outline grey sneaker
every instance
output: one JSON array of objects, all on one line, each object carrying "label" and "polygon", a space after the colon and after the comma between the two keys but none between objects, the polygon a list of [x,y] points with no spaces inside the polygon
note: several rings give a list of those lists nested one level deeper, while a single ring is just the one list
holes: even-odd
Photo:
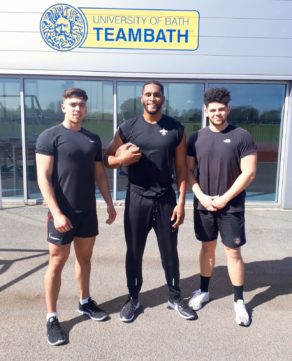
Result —
[{"label": "grey sneaker", "polygon": [[191,308],[196,311],[202,308],[203,304],[209,301],[210,299],[210,297],[209,292],[202,292],[201,289],[194,291],[192,294],[192,296],[188,303]]},{"label": "grey sneaker", "polygon": [[236,301],[238,302],[234,302],[235,320],[236,324],[247,327],[250,323],[250,318],[243,300],[240,299]]},{"label": "grey sneaker", "polygon": [[108,316],[105,311],[104,311],[98,307],[97,303],[90,297],[89,296],[88,302],[82,305],[79,301],[78,311],[79,313],[84,314],[90,317],[91,319],[101,321],[107,318]]},{"label": "grey sneaker", "polygon": [[168,308],[176,310],[180,317],[181,317],[188,320],[197,319],[197,316],[195,312],[181,299],[169,299],[168,302]]},{"label": "grey sneaker", "polygon": [[47,322],[47,340],[50,345],[54,345],[55,346],[63,344],[66,342],[66,338],[61,328],[57,317],[50,317]]},{"label": "grey sneaker", "polygon": [[136,311],[139,309],[140,305],[140,303],[138,299],[136,298],[130,297],[126,302],[122,308],[120,312],[120,320],[124,322],[130,322],[134,319]]}]

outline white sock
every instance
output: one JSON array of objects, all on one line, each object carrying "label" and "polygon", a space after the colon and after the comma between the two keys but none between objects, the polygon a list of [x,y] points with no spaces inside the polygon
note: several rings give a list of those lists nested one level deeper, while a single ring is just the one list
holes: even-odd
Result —
[{"label": "white sock", "polygon": [[89,297],[88,298],[82,299],[80,299],[81,306],[82,305],[83,305],[87,303],[88,303]]},{"label": "white sock", "polygon": [[46,319],[48,322],[49,318],[54,317],[58,318],[58,313],[57,312],[53,312],[51,313],[47,313]]}]

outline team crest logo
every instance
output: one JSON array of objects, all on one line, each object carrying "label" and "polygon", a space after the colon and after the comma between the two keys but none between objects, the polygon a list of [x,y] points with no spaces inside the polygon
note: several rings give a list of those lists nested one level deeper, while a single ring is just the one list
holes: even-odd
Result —
[{"label": "team crest logo", "polygon": [[168,130],[167,130],[163,128],[163,129],[160,130],[160,132],[164,137],[168,132]]},{"label": "team crest logo", "polygon": [[87,32],[87,24],[82,13],[72,6],[65,4],[56,4],[47,9],[42,16],[40,23],[40,31],[45,42],[52,48],[56,50],[63,51],[71,50],[83,43]]}]

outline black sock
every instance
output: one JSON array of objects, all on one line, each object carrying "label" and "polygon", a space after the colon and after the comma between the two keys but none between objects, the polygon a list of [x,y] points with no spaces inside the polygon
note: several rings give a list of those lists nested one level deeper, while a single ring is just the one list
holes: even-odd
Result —
[{"label": "black sock", "polygon": [[243,285],[241,286],[233,286],[234,290],[234,302],[237,302],[238,299],[243,300]]},{"label": "black sock", "polygon": [[209,286],[209,282],[211,277],[207,277],[200,275],[200,286],[201,292],[208,292]]}]

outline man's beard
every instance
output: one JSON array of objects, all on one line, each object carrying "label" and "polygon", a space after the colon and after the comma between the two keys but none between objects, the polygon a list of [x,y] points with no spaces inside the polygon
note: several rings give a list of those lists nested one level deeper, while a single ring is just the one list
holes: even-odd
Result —
[{"label": "man's beard", "polygon": [[220,120],[220,122],[218,121],[216,122],[212,121],[209,117],[209,123],[210,123],[214,126],[221,126],[225,124],[226,124],[227,120],[227,118],[225,119]]},{"label": "man's beard", "polygon": [[152,111],[150,109],[149,111],[147,107],[144,103],[143,106],[146,112],[151,115],[155,115],[159,113],[160,112],[163,105],[164,104],[157,105],[156,109]]}]

